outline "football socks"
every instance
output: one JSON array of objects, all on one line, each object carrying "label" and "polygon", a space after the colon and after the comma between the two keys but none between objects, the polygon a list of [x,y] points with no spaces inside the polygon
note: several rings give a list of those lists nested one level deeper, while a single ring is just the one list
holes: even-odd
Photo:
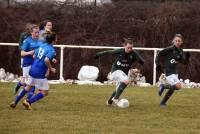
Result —
[{"label": "football socks", "polygon": [[30,104],[31,104],[43,98],[45,96],[40,92],[38,93],[30,98],[30,100],[26,101]]}]

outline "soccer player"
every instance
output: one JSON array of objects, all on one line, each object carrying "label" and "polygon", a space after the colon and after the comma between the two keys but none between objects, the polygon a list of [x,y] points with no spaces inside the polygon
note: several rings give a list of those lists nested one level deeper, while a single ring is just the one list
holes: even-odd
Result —
[{"label": "soccer player", "polygon": [[39,40],[44,41],[45,41],[45,37],[48,33],[52,33],[52,22],[49,20],[44,20],[46,21],[42,21],[40,25],[39,39]]},{"label": "soccer player", "polygon": [[[23,43],[24,40],[31,35],[31,31],[32,25],[31,23],[27,23],[24,31],[20,34],[19,41],[19,47],[21,52],[21,47]],[[18,91],[20,87],[20,86],[24,85],[24,78],[22,77],[23,78],[19,81],[14,89],[14,93],[15,95]],[[21,58],[21,65],[23,61],[23,58]],[[22,69],[22,64],[21,67]]]},{"label": "soccer player", "polygon": [[32,25],[31,23],[27,23],[25,27],[25,30],[20,34],[19,41],[19,47],[21,47],[21,45],[22,45],[24,40],[29,36],[31,35],[31,31]]},{"label": "soccer player", "polygon": [[[33,24],[29,24],[30,32],[30,36],[27,36],[24,40],[21,46],[20,47],[21,51],[22,63],[21,61],[22,71],[23,74],[21,80],[19,81],[14,89],[14,94],[16,94],[20,88],[21,86],[25,86],[25,79],[27,79],[29,75],[29,73],[30,67],[33,62],[33,58],[34,50],[35,49],[39,47],[40,43],[38,40],[39,34],[39,27],[37,25]],[[33,94],[35,89],[34,90],[34,86],[32,89],[27,95],[28,99],[29,97],[30,99]]]},{"label": "soccer player", "polygon": [[168,84],[161,84],[158,91],[158,95],[161,96],[164,90],[165,89],[169,89],[163,98],[160,103],[160,106],[166,106],[166,103],[170,97],[171,97],[175,90],[177,90],[181,89],[181,84],[178,77],[177,70],[177,66],[179,63],[186,64],[189,62],[190,54],[191,53],[187,52],[183,53],[182,46],[183,42],[183,38],[181,34],[176,34],[173,39],[172,44],[172,45],[160,51],[157,56],[155,61],[156,65],[156,70],[159,72],[161,72],[162,67],[161,66],[161,58],[163,62],[164,72],[165,73]]},{"label": "soccer player", "polygon": [[49,90],[48,82],[46,78],[47,73],[49,73],[48,70],[53,73],[56,73],[56,69],[52,67],[51,62],[55,55],[55,51],[53,47],[53,44],[55,44],[57,39],[56,34],[52,33],[53,34],[47,34],[46,39],[46,43],[43,43],[37,50],[34,55],[35,58],[33,63],[31,66],[29,74],[30,76],[28,79],[27,86],[19,93],[14,102],[10,106],[13,108],[15,108],[18,101],[22,99],[25,94],[34,86],[40,91],[29,99],[25,99],[22,103],[28,111],[32,109],[31,104],[43,98],[43,97],[48,95],[48,88]]},{"label": "soccer player", "polygon": [[116,81],[116,89],[112,94],[108,100],[107,103],[107,105],[117,105],[119,97],[130,82],[129,78],[128,77],[128,72],[130,69],[133,63],[136,61],[140,63],[142,65],[144,64],[144,60],[143,59],[137,52],[133,50],[133,43],[132,39],[128,38],[129,39],[124,39],[124,40],[123,44],[124,48],[120,49],[103,51],[96,54],[94,58],[96,59],[102,56],[111,55],[115,56],[115,58],[113,62],[111,71],[112,73],[111,75],[114,81]]}]

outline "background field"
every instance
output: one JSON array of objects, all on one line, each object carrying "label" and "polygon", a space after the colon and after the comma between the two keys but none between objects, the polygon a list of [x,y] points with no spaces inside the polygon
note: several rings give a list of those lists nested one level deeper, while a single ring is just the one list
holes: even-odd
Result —
[{"label": "background field", "polygon": [[0,83],[0,134],[75,134],[148,134],[150,133],[155,134],[200,134],[200,89],[184,89],[175,93],[175,94],[170,101],[167,107],[161,109],[158,105],[160,99],[156,93],[156,88],[138,88],[128,87],[122,97],[128,99],[131,105],[126,109],[122,109],[114,107],[107,107],[105,104],[106,99],[111,93],[114,87],[112,86],[89,86],[67,85],[51,85],[51,88],[49,96],[41,101],[32,105],[33,109],[32,111],[24,110],[20,102],[16,109],[10,109],[8,106],[12,99],[12,88],[15,84],[7,83]]}]

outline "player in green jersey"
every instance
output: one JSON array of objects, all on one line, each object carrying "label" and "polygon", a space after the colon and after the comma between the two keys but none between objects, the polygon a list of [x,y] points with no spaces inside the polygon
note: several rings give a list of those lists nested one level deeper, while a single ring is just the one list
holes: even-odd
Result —
[{"label": "player in green jersey", "polygon": [[116,89],[112,94],[110,98],[108,99],[107,104],[110,105],[116,105],[118,101],[119,97],[130,82],[129,78],[128,77],[128,72],[131,68],[133,62],[137,61],[142,65],[144,64],[144,60],[143,59],[137,52],[133,50],[133,43],[132,39],[128,38],[129,39],[124,39],[123,46],[125,47],[121,49],[111,50],[110,50],[99,52],[95,55],[95,59],[96,59],[102,56],[111,55],[115,56],[115,58],[113,62],[111,71],[112,75],[111,75],[113,80],[116,81]]},{"label": "player in green jersey", "polygon": [[158,95],[161,96],[164,90],[165,89],[169,89],[163,98],[160,103],[160,106],[166,106],[166,103],[170,97],[171,97],[175,90],[177,90],[181,89],[181,84],[178,78],[177,70],[177,66],[179,63],[186,64],[189,62],[190,54],[189,52],[185,52],[184,54],[182,47],[183,42],[183,38],[181,34],[176,34],[173,39],[172,44],[172,45],[160,51],[157,56],[155,62],[156,64],[156,68],[157,72],[161,72],[162,67],[161,66],[161,61],[164,68],[164,72],[168,83],[166,84],[161,84],[158,91]]}]

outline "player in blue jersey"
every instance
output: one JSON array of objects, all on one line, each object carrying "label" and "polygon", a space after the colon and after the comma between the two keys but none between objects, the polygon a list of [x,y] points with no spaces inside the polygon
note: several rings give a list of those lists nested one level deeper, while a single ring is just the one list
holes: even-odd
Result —
[{"label": "player in blue jersey", "polygon": [[26,93],[34,86],[40,91],[29,99],[25,99],[23,102],[23,104],[27,110],[31,110],[31,104],[43,98],[43,97],[48,95],[48,88],[49,90],[48,82],[46,78],[46,76],[48,72],[48,70],[53,73],[56,73],[56,69],[52,67],[51,62],[51,61],[55,56],[55,51],[52,45],[56,43],[56,34],[52,33],[53,34],[47,34],[46,39],[46,43],[43,43],[37,50],[34,55],[35,58],[33,63],[31,66],[29,74],[30,76],[28,79],[27,86],[23,88],[23,90],[16,96],[15,101],[9,105],[13,108],[15,108],[17,103],[21,100]]},{"label": "player in blue jersey", "polygon": [[[16,94],[21,86],[25,86],[25,81],[28,77],[29,76],[29,72],[32,62],[33,64],[33,59],[34,49],[38,48],[41,43],[42,42],[38,41],[39,33],[39,27],[37,25],[33,24],[32,23],[30,30],[31,28],[30,33],[31,35],[27,37],[26,38],[22,43],[21,47],[20,45],[21,52],[22,62],[21,64],[22,68],[22,72],[23,74],[21,80],[19,81],[14,89],[14,94]],[[32,94],[33,95],[35,88],[34,90],[34,86],[31,91],[27,94],[27,98],[31,98]]]},{"label": "player in blue jersey", "polygon": [[32,25],[31,23],[27,23],[25,27],[25,30],[20,34],[19,41],[19,49],[23,43],[23,42],[27,37],[31,35],[31,31]]}]

